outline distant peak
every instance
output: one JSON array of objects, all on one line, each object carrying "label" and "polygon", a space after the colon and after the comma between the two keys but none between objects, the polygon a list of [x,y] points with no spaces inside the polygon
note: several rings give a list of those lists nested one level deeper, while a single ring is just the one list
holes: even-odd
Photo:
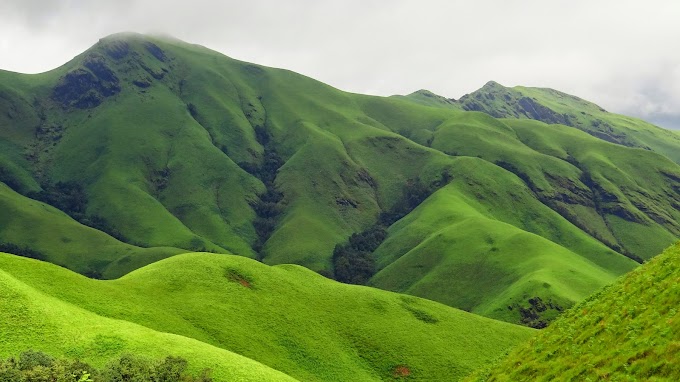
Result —
[{"label": "distant peak", "polygon": [[493,81],[489,81],[481,88],[505,88],[504,86],[492,80]]},{"label": "distant peak", "polygon": [[100,41],[110,41],[131,40],[144,39],[146,36],[142,34],[135,32],[125,31],[127,32],[120,32],[112,34],[100,39]]},{"label": "distant peak", "polygon": [[181,42],[183,41],[167,33],[154,33],[144,34],[136,32],[127,31],[125,32],[120,32],[112,34],[100,39],[100,41],[136,41],[154,39],[170,41],[177,41]]},{"label": "distant peak", "polygon": [[415,95],[419,95],[430,96],[436,96],[436,94],[426,89],[420,89],[410,94]]}]

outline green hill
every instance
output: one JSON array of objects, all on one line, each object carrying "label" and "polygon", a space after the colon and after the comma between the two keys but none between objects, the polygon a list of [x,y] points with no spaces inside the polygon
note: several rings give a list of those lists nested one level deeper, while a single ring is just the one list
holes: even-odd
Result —
[{"label": "green hill", "polygon": [[680,300],[680,245],[676,244],[661,255],[592,296],[557,319],[549,328],[519,347],[486,371],[478,373],[469,379],[475,381],[512,381],[525,380],[542,381],[565,380],[626,380],[671,381],[680,379],[680,366],[677,361],[680,351],[678,340],[680,336],[680,322],[677,311]]},{"label": "green hill", "polygon": [[[489,317],[541,327],[561,311],[613,280],[615,276],[631,270],[635,264],[588,236],[537,200],[520,179],[500,168],[475,158],[463,157],[457,160],[452,182],[438,191],[408,215],[390,228],[388,238],[376,252],[381,270],[371,279],[371,284],[386,289],[422,296]],[[534,305],[537,298],[550,305],[544,310]],[[475,171],[488,174],[484,178],[469,176]]]},{"label": "green hill", "polygon": [[[73,269],[89,276],[117,277],[147,264],[185,251],[174,248],[161,247],[143,248],[124,243],[96,229],[82,225],[61,211],[51,206],[25,197],[15,192],[0,182],[0,209],[5,212],[0,216],[0,250],[10,251],[7,245],[22,243],[21,248],[30,248],[28,256],[43,260],[48,260],[56,264]],[[107,268],[106,274],[101,275],[100,269]]]},{"label": "green hill", "polygon": [[371,381],[399,379],[430,381],[459,379],[533,334],[529,329],[476,316],[434,302],[366,287],[345,285],[327,279],[299,266],[268,266],[243,257],[203,253],[181,255],[152,264],[113,281],[92,280],[53,265],[6,254],[0,254],[0,299],[4,302],[0,314],[0,357],[6,357],[30,348],[58,356],[78,358],[98,366],[126,351],[159,358],[169,354],[183,357],[196,369],[211,368],[216,381],[240,380]]},{"label": "green hill", "polygon": [[[680,237],[680,167],[663,153],[609,143],[568,126],[544,124],[526,119],[496,119],[484,113],[459,110],[461,104],[423,91],[409,97],[375,97],[346,93],[296,73],[237,61],[205,48],[175,40],[131,34],[111,35],[63,66],[43,74],[29,75],[0,71],[0,183],[0,199],[14,214],[0,217],[0,243],[93,277],[113,278],[176,253],[196,251],[231,253],[273,264],[295,263],[336,278],[339,268],[362,274],[358,279],[379,287],[421,296],[492,317],[539,327],[564,309],[660,251]],[[379,239],[347,256],[338,256],[351,238],[372,236]],[[573,102],[574,111],[595,114],[594,106]],[[555,309],[544,309],[539,300]]]}]

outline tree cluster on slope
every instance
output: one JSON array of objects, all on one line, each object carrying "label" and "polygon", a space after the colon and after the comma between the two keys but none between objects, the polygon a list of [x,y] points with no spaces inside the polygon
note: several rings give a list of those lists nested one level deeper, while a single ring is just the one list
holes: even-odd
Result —
[{"label": "tree cluster on slope", "polygon": [[418,177],[408,180],[404,186],[402,198],[389,210],[381,213],[377,223],[362,232],[353,234],[347,243],[337,244],[334,249],[332,260],[335,280],[352,284],[365,284],[376,272],[373,253],[387,237],[387,228],[408,214],[419,205],[436,190],[451,181],[451,175],[446,171],[439,182],[428,185],[424,184]]},{"label": "tree cluster on slope", "polygon": [[110,225],[103,217],[96,215],[88,215],[86,212],[88,202],[88,198],[86,193],[81,185],[72,181],[52,183],[43,185],[42,190],[38,192],[30,192],[25,196],[49,204],[58,209],[64,212],[82,224],[104,232],[121,241],[127,241],[125,237],[117,230]]}]

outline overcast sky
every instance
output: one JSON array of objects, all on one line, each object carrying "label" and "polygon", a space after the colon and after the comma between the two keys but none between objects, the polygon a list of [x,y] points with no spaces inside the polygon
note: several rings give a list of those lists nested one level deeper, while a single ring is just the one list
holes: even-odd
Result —
[{"label": "overcast sky", "polygon": [[136,0],[0,0],[0,68],[27,73],[41,72],[57,67],[95,43],[100,38],[116,32],[164,33],[217,50],[233,58],[293,70],[348,91],[380,95],[405,94],[423,88],[448,97],[458,98],[477,89],[491,79],[506,86],[523,85],[555,88],[595,102],[608,110],[645,118],[666,127],[680,128],[680,3],[676,0],[589,0],[528,0],[333,0],[241,0],[237,1],[179,0],[152,1]]}]

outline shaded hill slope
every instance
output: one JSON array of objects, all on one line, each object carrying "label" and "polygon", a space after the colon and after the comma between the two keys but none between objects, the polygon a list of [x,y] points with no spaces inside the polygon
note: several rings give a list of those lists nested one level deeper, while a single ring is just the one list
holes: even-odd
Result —
[{"label": "shaded hill slope", "polygon": [[82,225],[61,211],[51,206],[25,197],[15,192],[0,182],[0,208],[3,212],[0,217],[0,250],[9,251],[15,246],[28,251],[24,256],[50,261],[56,264],[73,269],[90,277],[118,277],[144,265],[185,251],[179,249],[166,247],[141,248],[120,241],[96,229]]},{"label": "shaded hill slope", "polygon": [[565,380],[677,380],[680,376],[680,369],[677,360],[680,355],[680,321],[677,310],[680,299],[680,246],[676,244],[657,257],[586,300],[563,315],[548,328],[487,370],[479,373],[469,380],[492,381],[504,381],[531,380],[542,381]]},{"label": "shaded hill slope", "polygon": [[113,281],[92,280],[52,265],[5,254],[0,254],[0,292],[9,305],[3,304],[0,349],[0,356],[15,354],[30,347],[57,355],[63,354],[99,364],[127,350],[157,356],[169,353],[182,356],[198,368],[214,368],[217,380],[286,380],[272,370],[278,370],[300,380],[321,381],[389,380],[407,375],[410,380],[453,380],[463,376],[531,335],[531,330],[469,314],[426,300],[365,287],[344,285],[327,279],[301,267],[290,265],[271,267],[243,257],[208,254],[184,254],[152,264]]}]

